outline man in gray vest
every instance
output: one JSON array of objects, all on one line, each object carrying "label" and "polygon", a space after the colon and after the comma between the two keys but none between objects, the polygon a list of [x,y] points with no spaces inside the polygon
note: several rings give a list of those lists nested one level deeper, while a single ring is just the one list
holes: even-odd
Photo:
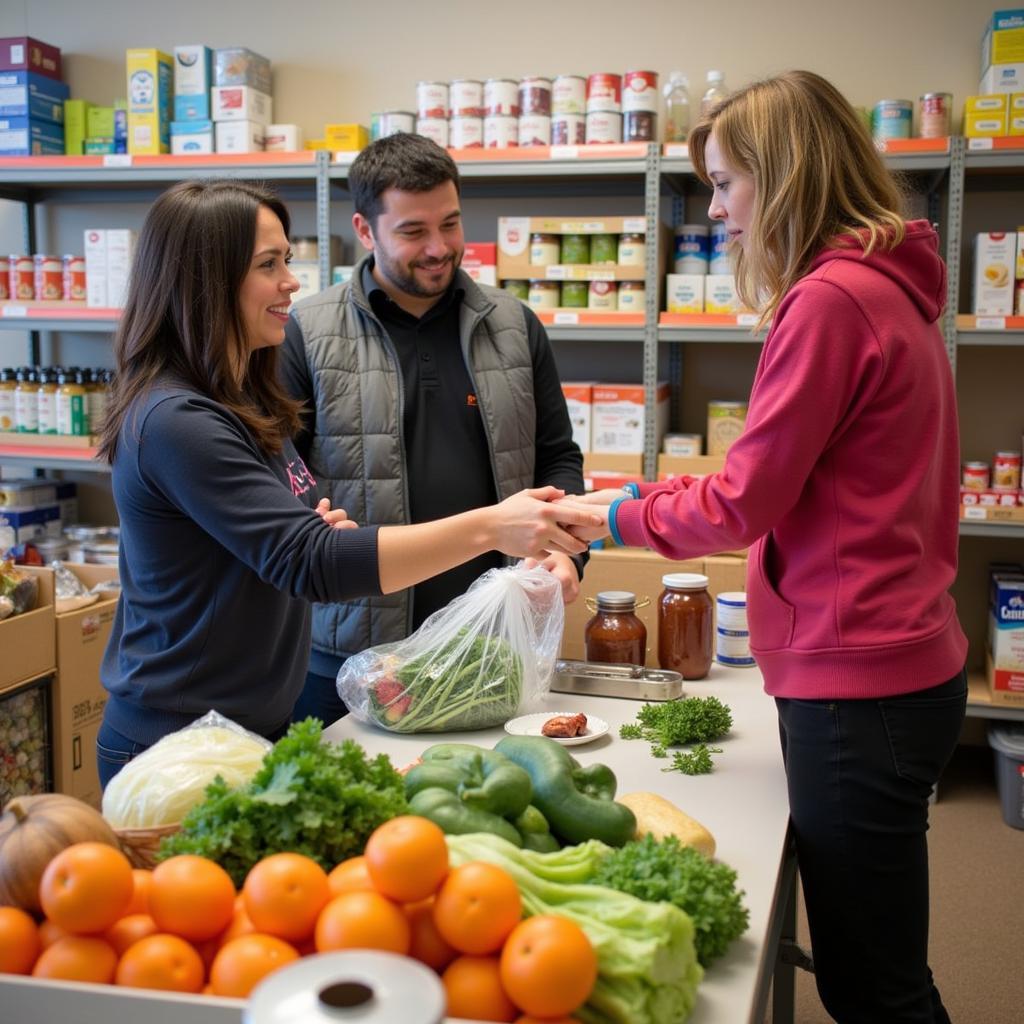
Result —
[{"label": "man in gray vest", "polygon": [[[399,134],[377,140],[359,154],[349,172],[356,236],[369,253],[354,270],[352,279],[296,304],[287,328],[281,363],[285,387],[308,405],[303,431],[295,442],[329,504],[359,523],[396,524],[424,522],[493,503],[524,488],[552,485],[570,494],[583,493],[582,456],[575,443],[549,340],[535,313],[506,291],[476,284],[460,267],[464,247],[458,168],[446,151],[419,135]],[[488,569],[503,564],[496,551],[401,593],[314,608],[310,673],[293,716],[315,715],[328,723],[346,713],[334,686],[337,672],[345,658],[368,647],[404,638]],[[555,552],[542,563],[559,578],[566,603],[576,598],[583,561]]]}]

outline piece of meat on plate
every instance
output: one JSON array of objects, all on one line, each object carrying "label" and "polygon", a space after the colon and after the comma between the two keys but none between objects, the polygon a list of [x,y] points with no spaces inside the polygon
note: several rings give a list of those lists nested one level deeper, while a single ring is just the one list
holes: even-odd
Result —
[{"label": "piece of meat on plate", "polygon": [[579,714],[555,716],[547,720],[543,725],[541,731],[542,735],[555,738],[570,738],[584,734],[587,727],[587,719],[584,713]]}]

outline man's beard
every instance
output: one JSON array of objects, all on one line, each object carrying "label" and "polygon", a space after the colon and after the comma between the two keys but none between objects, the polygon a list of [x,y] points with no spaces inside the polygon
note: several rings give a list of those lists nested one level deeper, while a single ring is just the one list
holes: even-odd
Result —
[{"label": "man's beard", "polygon": [[[382,274],[394,287],[407,294],[423,298],[435,298],[444,294],[450,285],[455,271],[461,262],[461,253],[453,252],[443,260],[426,266],[415,264],[408,268],[392,260],[378,249],[375,253],[376,263]],[[420,284],[415,275],[415,270],[438,270],[446,266],[451,268],[442,285],[429,287]]]}]

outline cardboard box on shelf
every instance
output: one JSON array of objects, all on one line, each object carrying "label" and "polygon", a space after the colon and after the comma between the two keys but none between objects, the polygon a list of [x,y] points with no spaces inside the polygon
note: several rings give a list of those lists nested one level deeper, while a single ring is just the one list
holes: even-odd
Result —
[{"label": "cardboard box on shelf", "polygon": [[649,601],[646,605],[637,609],[637,614],[647,627],[647,666],[658,667],[657,640],[657,600],[663,588],[661,576],[673,572],[702,572],[702,560],[672,561],[646,549],[607,548],[593,550],[581,583],[580,597],[565,609],[565,624],[561,656],[566,659],[585,660],[584,636],[586,624],[594,613],[587,605],[587,599],[593,600],[600,591],[625,590],[636,594],[638,602]]},{"label": "cardboard box on shelf", "polygon": [[0,692],[18,683],[53,671],[56,665],[53,571],[47,568],[19,566],[18,570],[38,577],[38,595],[35,608],[0,621]]},{"label": "cardboard box on shelf", "polygon": [[986,21],[981,44],[981,66],[983,73],[989,66],[1024,61],[1024,10],[1020,9],[995,10]]},{"label": "cardboard box on shelf", "polygon": [[15,796],[40,794],[53,791],[51,717],[51,692],[54,676],[50,673],[24,680],[0,692],[0,808]]},{"label": "cardboard box on shelf", "polygon": [[211,91],[211,119],[215,122],[252,122],[263,127],[272,122],[272,100],[270,96],[247,86],[215,86]]},{"label": "cardboard box on shelf", "polygon": [[986,95],[1002,93],[1007,94],[1018,92],[1024,89],[1024,62],[990,65],[983,73],[979,83],[979,94]]},{"label": "cardboard box on shelf", "polygon": [[61,49],[31,37],[25,37],[9,37],[0,39],[0,70],[22,70],[48,76],[59,81],[62,80]]},{"label": "cardboard box on shelf", "polygon": [[210,91],[212,84],[212,51],[203,44],[175,46],[174,51],[174,101],[173,116],[175,121],[210,121]]},{"label": "cardboard box on shelf", "polygon": [[595,382],[562,382],[562,389],[572,427],[572,437],[582,453],[588,453],[591,449],[592,415],[592,389]]},{"label": "cardboard box on shelf", "polygon": [[[591,448],[594,453],[622,454],[638,454],[644,451],[646,411],[644,386],[637,384],[615,384],[599,383],[592,387],[592,417]],[[659,382],[657,386],[654,430],[656,447],[660,448],[663,437],[668,428],[670,387],[667,382]]]},{"label": "cardboard box on shelf", "polygon": [[[99,677],[100,664],[111,632],[117,605],[116,595],[80,609],[55,616],[57,673],[52,705],[54,786],[56,791],[71,795],[98,808],[101,800],[101,789],[96,766],[95,743],[107,696]],[[88,589],[99,583],[117,579],[118,567],[86,564],[68,564],[70,568]]]},{"label": "cardboard box on shelf", "polygon": [[990,232],[976,234],[974,250],[974,270],[972,294],[972,312],[976,315],[1010,316],[1013,312],[1013,298],[1016,261],[1016,232]]},{"label": "cardboard box on shelf", "polygon": [[719,471],[724,467],[725,457],[720,455],[700,455],[685,457],[663,454],[658,456],[658,479],[669,479],[674,476],[687,475],[705,475]]},{"label": "cardboard box on shelf", "polygon": [[169,125],[172,119],[173,61],[169,55],[156,49],[137,48],[128,50],[126,54],[128,98],[128,151],[135,155],[148,155],[168,153],[170,149]]},{"label": "cardboard box on shelf", "polygon": [[358,151],[366,147],[369,141],[369,132],[365,126],[357,123],[332,123],[324,125],[324,137],[328,149],[339,151]]}]

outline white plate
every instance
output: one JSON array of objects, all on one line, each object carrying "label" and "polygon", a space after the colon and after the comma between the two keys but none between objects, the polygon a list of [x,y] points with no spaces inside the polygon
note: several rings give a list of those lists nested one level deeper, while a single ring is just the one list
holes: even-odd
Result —
[{"label": "white plate", "polygon": [[[541,736],[544,723],[554,717],[572,715],[579,712],[554,710],[549,712],[537,713],[521,716],[506,722],[504,728],[509,735],[526,736]],[[570,737],[548,737],[565,746],[570,746],[588,743],[606,734],[609,729],[608,723],[599,717],[588,714],[586,731],[581,735]]]}]

